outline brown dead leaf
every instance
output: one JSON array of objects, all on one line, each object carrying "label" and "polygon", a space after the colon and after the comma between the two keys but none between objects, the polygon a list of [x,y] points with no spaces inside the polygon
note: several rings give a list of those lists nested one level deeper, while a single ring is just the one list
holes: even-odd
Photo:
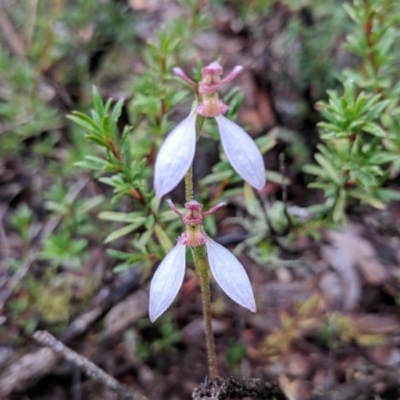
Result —
[{"label": "brown dead leaf", "polygon": [[126,298],[126,299],[112,308],[105,317],[104,324],[105,335],[108,337],[112,336],[126,329],[130,325],[147,314],[148,311],[146,306],[148,303],[148,290],[139,290]]},{"label": "brown dead leaf", "polygon": [[400,322],[398,318],[394,315],[365,314],[364,315],[352,316],[355,325],[360,332],[374,334],[392,334],[396,332],[400,332]]},{"label": "brown dead leaf", "polygon": [[312,360],[309,356],[299,352],[291,351],[293,352],[288,353],[285,360],[287,364],[287,373],[291,376],[303,379],[307,377],[312,367]]},{"label": "brown dead leaf", "polygon": [[312,380],[313,382],[313,394],[316,395],[320,395],[320,396],[325,392],[328,387],[332,387],[335,382],[335,378],[333,373],[328,369],[319,367],[315,372],[315,373]]},{"label": "brown dead leaf", "polygon": [[319,287],[322,291],[324,293],[324,297],[327,303],[332,306],[336,309],[342,305],[344,293],[343,292],[344,289],[341,283],[340,277],[334,272],[327,271],[327,272],[321,275],[319,282]]},{"label": "brown dead leaf", "polygon": [[361,297],[361,283],[353,262],[353,256],[347,247],[340,245],[339,246],[336,241],[336,246],[322,246],[322,253],[324,257],[336,271],[340,279],[340,286],[334,289],[337,293],[338,289],[341,292],[342,304],[343,309],[347,311],[355,309],[358,304]]},{"label": "brown dead leaf", "polygon": [[310,392],[309,383],[298,379],[291,380],[285,375],[280,375],[279,378],[279,383],[280,387],[287,397],[288,398],[294,400],[304,400],[309,398]]},{"label": "brown dead leaf", "polygon": [[[194,320],[184,327],[182,331],[185,340],[191,342],[196,341],[200,341],[204,336],[204,330],[205,332],[204,323],[203,318],[199,318]],[[212,324],[213,332],[216,334],[220,334],[225,332],[229,329],[230,325],[225,321],[213,319]]]},{"label": "brown dead leaf", "polygon": [[390,367],[394,367],[400,365],[400,350],[392,345],[383,346],[375,347],[368,349],[367,352],[370,358],[376,363],[383,366]]},{"label": "brown dead leaf", "polygon": [[256,131],[262,129],[263,125],[262,120],[261,120],[258,112],[253,109],[245,109],[247,110],[243,110],[240,114],[241,121],[244,126],[246,126],[250,127],[252,131]]},{"label": "brown dead leaf", "polygon": [[333,247],[338,251],[344,252],[351,257],[351,261],[357,268],[367,282],[372,285],[378,285],[388,280],[389,276],[388,272],[380,262],[377,254],[371,243],[360,235],[361,228],[351,223],[343,232],[337,232],[331,231],[327,234],[332,243]]},{"label": "brown dead leaf", "polygon": [[276,117],[275,113],[273,109],[271,98],[268,93],[264,90],[257,88],[255,92],[255,96],[258,115],[264,126],[274,126],[276,123]]},{"label": "brown dead leaf", "polygon": [[[389,273],[380,262],[378,256],[371,243],[360,235],[361,228],[351,223],[346,229],[340,232],[332,231],[327,232],[326,236],[332,245],[323,246],[322,253],[324,257],[335,270],[340,278],[340,288],[335,288],[327,287],[326,282],[324,283],[325,289],[329,296],[335,300],[342,298],[344,309],[349,311],[354,309],[358,304],[360,300],[362,283],[358,272],[370,285],[378,285],[382,284],[389,279]],[[342,292],[340,297],[338,291]],[[331,278],[330,283],[334,282]]]}]

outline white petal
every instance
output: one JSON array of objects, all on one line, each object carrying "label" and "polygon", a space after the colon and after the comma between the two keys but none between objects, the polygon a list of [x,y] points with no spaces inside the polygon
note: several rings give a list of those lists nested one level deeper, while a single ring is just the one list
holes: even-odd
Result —
[{"label": "white petal", "polygon": [[186,118],[176,127],[169,134],[162,145],[158,153],[155,164],[154,185],[157,197],[161,197],[173,189],[181,181],[188,170],[194,158],[196,142],[196,128],[195,123],[197,114],[193,113]]},{"label": "white petal", "polygon": [[178,243],[166,256],[159,266],[152,279],[150,287],[149,312],[150,320],[153,322],[168,308],[176,296],[182,284],[185,271],[185,252],[186,246]]},{"label": "white petal", "polygon": [[263,158],[257,146],[250,136],[239,126],[223,116],[217,116],[216,119],[219,129],[222,145],[229,161],[235,171],[248,183],[255,188],[261,190],[265,185],[265,170]]},{"label": "white petal", "polygon": [[256,311],[256,306],[254,297],[250,282],[246,272],[242,265],[231,252],[219,244],[208,238],[206,245],[210,268],[215,279],[227,295],[233,300],[242,306],[254,312]]}]

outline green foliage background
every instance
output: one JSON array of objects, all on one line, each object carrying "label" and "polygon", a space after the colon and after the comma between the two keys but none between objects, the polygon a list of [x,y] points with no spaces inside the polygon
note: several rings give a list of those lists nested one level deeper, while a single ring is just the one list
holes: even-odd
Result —
[{"label": "green foliage background", "polygon": [[[288,168],[288,174],[277,167],[266,171],[268,181],[286,188],[299,175],[313,188],[321,190],[325,200],[310,196],[314,203],[302,208],[289,207],[283,198],[270,198],[272,206],[250,188],[242,185],[222,154],[210,173],[199,181],[198,200],[208,207],[222,201],[230,202],[238,196],[243,199],[244,209],[229,220],[246,228],[246,236],[236,249],[264,264],[278,255],[271,237],[279,237],[288,242],[304,233],[318,240],[320,229],[346,224],[348,207],[359,202],[382,208],[400,196],[390,183],[398,176],[400,143],[398,46],[400,5],[396,0],[312,1],[283,1],[279,9],[272,1],[196,1],[182,1],[176,18],[164,23],[152,22],[146,31],[140,23],[144,13],[134,11],[124,2],[106,0],[99,4],[89,1],[38,3],[38,9],[31,10],[31,2],[25,0],[4,6],[21,39],[21,52],[5,40],[0,49],[0,166],[19,165],[30,183],[5,186],[5,199],[11,210],[7,223],[19,240],[20,248],[9,256],[12,267],[16,271],[29,262],[38,266],[37,271],[14,290],[32,301],[23,301],[17,296],[9,303],[10,311],[25,318],[18,319],[22,329],[34,330],[37,310],[49,319],[56,314],[37,294],[43,288],[57,293],[56,277],[59,270],[80,269],[93,246],[107,245],[109,255],[115,258],[114,271],[119,272],[137,266],[143,267],[144,278],[172,246],[182,227],[176,216],[155,198],[151,182],[155,155],[165,136],[190,108],[194,97],[187,86],[172,76],[172,68],[178,65],[197,78],[203,62],[203,48],[197,42],[213,32],[226,14],[237,13],[239,23],[227,28],[232,34],[247,35],[251,40],[268,44],[268,55],[279,61],[279,68],[266,71],[276,93],[296,93],[292,109],[270,135],[258,134],[257,142],[264,155],[273,150],[278,142],[284,142],[287,154],[295,161]],[[299,126],[311,114],[319,126],[316,154]],[[233,88],[224,97],[230,105],[230,117],[237,120],[243,99],[241,89]],[[76,310],[69,310],[73,284],[67,280],[63,297],[54,302],[69,311],[58,314],[64,324]],[[217,232],[217,222],[210,217],[205,228],[211,235]],[[250,50],[244,57],[250,67],[257,62]],[[212,139],[217,136],[214,128],[206,124],[206,132]],[[84,292],[89,299],[98,282]],[[219,54],[221,60],[228,61],[231,54]]]}]

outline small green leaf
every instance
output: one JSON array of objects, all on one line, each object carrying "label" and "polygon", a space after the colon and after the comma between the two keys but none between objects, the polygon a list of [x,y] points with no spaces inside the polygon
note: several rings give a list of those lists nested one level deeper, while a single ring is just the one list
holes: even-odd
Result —
[{"label": "small green leaf", "polygon": [[291,182],[290,179],[284,176],[280,173],[275,171],[269,170],[267,170],[266,173],[267,181],[268,181],[282,185],[290,185]]},{"label": "small green leaf", "polygon": [[99,91],[96,86],[93,86],[93,90],[92,91],[94,107],[98,114],[98,115],[102,117],[104,114],[104,107],[102,99]]},{"label": "small green leaf", "polygon": [[359,182],[361,187],[362,186],[366,188],[370,187],[376,184],[376,180],[373,174],[372,174],[367,171],[360,169],[356,169],[358,170],[353,171],[351,175],[352,176]]},{"label": "small green leaf", "polygon": [[122,112],[122,109],[124,104],[124,100],[122,99],[115,104],[114,108],[110,117],[110,121],[113,129],[116,129],[119,118]]},{"label": "small green leaf", "polygon": [[142,225],[143,222],[139,221],[140,222],[133,223],[123,227],[115,231],[108,235],[104,241],[104,243],[108,243],[124,236],[130,233],[135,230]]},{"label": "small green leaf", "polygon": [[370,158],[370,163],[373,164],[381,164],[393,162],[399,158],[399,155],[397,154],[393,154],[381,152],[373,154]]},{"label": "small green leaf", "polygon": [[256,216],[259,214],[260,207],[257,200],[254,190],[249,184],[245,183],[244,186],[244,199],[246,207],[246,209],[251,215]]},{"label": "small green leaf", "polygon": [[113,268],[113,272],[115,273],[119,273],[130,269],[138,265],[143,259],[143,255],[139,254],[141,255],[138,255],[138,259],[135,261],[134,261],[130,259],[128,263],[124,263],[120,264]]},{"label": "small green leaf", "polygon": [[201,180],[201,184],[205,186],[215,183],[218,183],[225,180],[230,180],[230,179],[234,174],[233,170],[224,170],[226,171],[216,172],[211,174],[207,176]]},{"label": "small green leaf", "polygon": [[94,142],[103,147],[108,147],[107,142],[101,137],[97,135],[91,134],[90,134],[86,136],[87,138],[88,139]]},{"label": "small green leaf", "polygon": [[349,195],[360,200],[361,200],[362,203],[371,205],[372,206],[378,209],[384,209],[386,206],[386,204],[375,196],[367,194],[364,192],[358,190],[354,190],[349,192]]},{"label": "small green leaf", "polygon": [[355,9],[352,5],[344,3],[342,6],[346,11],[347,13],[353,21],[358,22],[358,23],[361,22],[357,14]]},{"label": "small green leaf", "polygon": [[[111,138],[111,137],[115,136],[115,132],[113,132],[112,132],[110,120],[109,116],[105,115],[102,121],[102,127],[103,133],[106,138]],[[112,134],[114,133],[114,135]]]},{"label": "small green leaf", "polygon": [[108,255],[109,255],[114,258],[121,260],[125,260],[129,259],[132,255],[131,253],[128,253],[120,251],[113,249],[107,249],[106,251]]},{"label": "small green leaf", "polygon": [[264,135],[256,139],[255,141],[260,150],[261,153],[264,154],[266,153],[276,146],[277,142],[277,137],[271,134],[267,135]]},{"label": "small green leaf", "polygon": [[324,169],[314,164],[305,164],[302,169],[305,173],[318,176],[321,177],[326,177],[327,175]]},{"label": "small green leaf", "polygon": [[214,215],[211,215],[204,219],[203,225],[204,223],[204,228],[205,230],[211,237],[216,236],[217,232],[217,226]]},{"label": "small green leaf", "polygon": [[376,191],[379,197],[386,202],[395,201],[399,201],[400,199],[400,191],[387,188],[380,188],[376,190]]},{"label": "small green leaf", "polygon": [[346,196],[346,192],[344,191],[340,191],[340,192],[333,210],[333,221],[336,222],[344,222],[345,218],[345,214]]},{"label": "small green leaf", "polygon": [[328,191],[330,189],[330,185],[326,184],[327,183],[317,182],[312,182],[307,185],[309,188],[316,189],[320,189],[326,191]]},{"label": "small green leaf", "polygon": [[169,238],[168,234],[165,231],[159,224],[155,224],[154,227],[155,233],[165,253],[167,253],[172,249],[173,245],[173,244]]},{"label": "small green leaf", "polygon": [[153,229],[147,231],[142,234],[139,240],[135,240],[134,243],[135,247],[141,251],[145,252],[145,247],[150,239],[153,233]]},{"label": "small green leaf", "polygon": [[380,127],[377,124],[370,122],[367,123],[363,125],[363,130],[369,133],[378,137],[385,137],[386,135],[385,131]]},{"label": "small green leaf", "polygon": [[73,164],[77,166],[90,169],[97,171],[98,170],[104,170],[109,164],[107,161],[101,158],[93,156],[86,156],[84,161],[80,161]]},{"label": "small green leaf", "polygon": [[79,208],[79,212],[83,214],[84,214],[92,210],[92,209],[97,207],[104,202],[104,196],[100,195],[98,195],[86,200],[85,200],[81,206]]},{"label": "small green leaf", "polygon": [[144,223],[145,219],[145,217],[141,216],[143,214],[140,212],[125,213],[121,212],[105,211],[98,214],[99,218],[105,220],[113,221],[118,222],[126,222],[137,223],[139,222]]},{"label": "small green leaf", "polygon": [[100,131],[98,127],[95,123],[90,117],[85,114],[78,112],[74,111],[72,115],[67,115],[67,118],[76,124],[89,131],[92,132],[100,133]]},{"label": "small green leaf", "polygon": [[338,172],[331,163],[331,162],[326,159],[322,154],[316,153],[314,157],[321,166],[332,180],[335,183],[339,186],[341,186],[342,182],[340,176]]},{"label": "small green leaf", "polygon": [[152,228],[154,224],[155,220],[154,215],[150,214],[152,215],[149,215],[146,219],[144,223],[145,228],[148,230]]}]

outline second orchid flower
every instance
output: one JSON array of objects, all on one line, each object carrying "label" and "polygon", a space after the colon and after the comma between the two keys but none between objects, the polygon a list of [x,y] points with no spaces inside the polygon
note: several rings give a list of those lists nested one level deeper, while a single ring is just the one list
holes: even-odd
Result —
[{"label": "second orchid flower", "polygon": [[153,277],[150,287],[149,316],[153,323],[170,305],[176,296],[183,282],[185,271],[185,252],[187,247],[192,248],[205,246],[208,261],[212,274],[217,282],[227,295],[237,303],[253,312],[256,312],[256,304],[249,279],[243,266],[230,251],[208,237],[203,230],[202,226],[203,218],[225,204],[221,203],[202,214],[202,205],[194,200],[185,203],[186,214],[179,212],[171,201],[168,202],[172,210],[181,217],[186,226],[186,230],[179,238],[176,245],[166,256],[159,266]]},{"label": "second orchid flower", "polygon": [[231,73],[223,79],[219,78],[223,69],[218,63],[214,62],[202,69],[202,80],[198,86],[186,76],[181,69],[176,68],[174,72],[192,86],[201,97],[201,101],[198,107],[174,129],[170,133],[161,147],[156,160],[154,183],[157,197],[161,197],[173,189],[183,178],[193,162],[196,145],[196,121],[197,115],[208,118],[215,118],[218,126],[222,145],[226,155],[234,170],[248,183],[255,188],[261,190],[265,184],[265,170],[263,158],[256,144],[242,128],[222,115],[229,109],[218,97],[218,93],[222,86],[231,80],[241,71],[242,67],[235,67]]}]

